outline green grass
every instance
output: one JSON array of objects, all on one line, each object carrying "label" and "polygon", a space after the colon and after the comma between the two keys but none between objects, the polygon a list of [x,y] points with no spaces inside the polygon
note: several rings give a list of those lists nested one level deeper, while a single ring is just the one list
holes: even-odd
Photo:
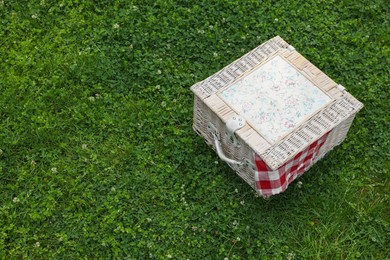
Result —
[{"label": "green grass", "polygon": [[[41,1],[2,0],[0,7],[0,258],[5,259],[97,259],[122,258],[191,259],[384,259],[390,256],[389,242],[390,96],[390,56],[389,7],[385,0],[325,1],[170,1],[85,0]],[[356,117],[346,141],[313,167],[301,178],[302,188],[293,183],[285,193],[266,200],[256,197],[254,192],[191,130],[193,94],[188,90],[191,85],[206,78],[242,55],[275,35],[279,35],[366,105]]]}]

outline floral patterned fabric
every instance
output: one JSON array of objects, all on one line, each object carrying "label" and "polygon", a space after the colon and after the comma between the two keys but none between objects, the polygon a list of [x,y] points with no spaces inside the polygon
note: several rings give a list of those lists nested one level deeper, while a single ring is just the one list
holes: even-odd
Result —
[{"label": "floral patterned fabric", "polygon": [[273,143],[280,139],[302,123],[305,119],[330,102],[331,98],[318,88],[310,81],[280,56],[275,56],[269,61],[242,78],[218,95],[253,127],[269,141]]}]

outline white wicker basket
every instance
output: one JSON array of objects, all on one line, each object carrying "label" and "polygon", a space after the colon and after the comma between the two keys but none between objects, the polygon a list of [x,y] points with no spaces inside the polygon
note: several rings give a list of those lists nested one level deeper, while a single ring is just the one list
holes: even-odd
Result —
[{"label": "white wicker basket", "polygon": [[270,196],[284,191],[288,185],[328,152],[343,141],[356,114],[363,106],[362,104],[320,70],[312,64],[281,38],[277,36],[261,45],[208,78],[190,87],[195,95],[193,128],[217,152],[220,158],[228,163],[233,170],[262,196]]}]

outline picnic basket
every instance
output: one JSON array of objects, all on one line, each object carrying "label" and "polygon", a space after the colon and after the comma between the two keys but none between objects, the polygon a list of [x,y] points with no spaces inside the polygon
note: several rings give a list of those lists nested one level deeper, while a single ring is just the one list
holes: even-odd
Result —
[{"label": "picnic basket", "polygon": [[285,191],[290,183],[305,172],[314,164],[344,140],[357,112],[363,107],[362,103],[349,94],[342,85],[336,83],[280,37],[277,36],[269,40],[209,77],[193,85],[190,90],[195,94],[194,103],[193,128],[216,152],[235,172],[264,198]]}]

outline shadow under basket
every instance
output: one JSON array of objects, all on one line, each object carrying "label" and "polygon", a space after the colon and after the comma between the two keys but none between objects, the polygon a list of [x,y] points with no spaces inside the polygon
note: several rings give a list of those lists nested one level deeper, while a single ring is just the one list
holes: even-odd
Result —
[{"label": "shadow under basket", "polygon": [[343,86],[335,82],[296,51],[293,47],[278,36],[264,43],[208,78],[193,85],[191,89],[195,95],[194,108],[193,128],[216,152],[235,172],[264,198],[285,191],[290,183],[306,171],[327,153],[344,140],[356,114],[364,105],[347,92]]}]

